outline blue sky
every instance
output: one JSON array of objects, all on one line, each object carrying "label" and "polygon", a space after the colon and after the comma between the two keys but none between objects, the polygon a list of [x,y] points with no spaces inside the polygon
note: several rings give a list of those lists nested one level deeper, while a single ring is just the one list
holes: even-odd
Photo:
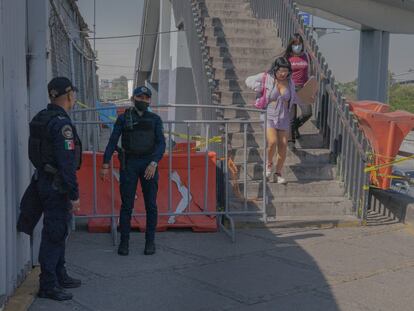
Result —
[{"label": "blue sky", "polygon": [[[96,0],[96,33],[97,37],[123,35],[140,33],[142,8],[144,0],[124,0],[120,1],[106,0]],[[135,38],[107,40],[96,40],[96,49],[98,53],[98,63],[100,64],[98,73],[101,78],[115,78],[124,75],[128,78],[132,78],[135,62],[135,56],[139,38]],[[81,12],[91,31],[93,30],[93,0],[82,0],[77,2]],[[92,33],[89,37],[93,37]]]},{"label": "blue sky", "polygon": [[[141,16],[144,0],[124,0],[120,1],[108,0],[96,0],[97,6],[97,12],[96,25],[97,37],[104,36],[132,34],[140,33],[141,21]],[[343,31],[337,34],[331,34],[321,37],[318,43],[320,48],[335,76],[337,81],[344,82],[350,81],[357,77],[359,49],[359,31]],[[124,75],[128,78],[132,78],[138,38],[127,38],[129,39],[106,40],[96,40],[96,46],[100,65],[99,74],[101,78],[114,78]],[[414,35],[397,35],[391,34],[389,67],[392,72],[397,73],[405,72],[410,68],[414,68]],[[93,0],[81,0],[78,4],[83,15],[91,30],[93,29]],[[314,26],[348,28],[315,17]],[[401,78],[414,79],[414,74],[402,76]]]}]

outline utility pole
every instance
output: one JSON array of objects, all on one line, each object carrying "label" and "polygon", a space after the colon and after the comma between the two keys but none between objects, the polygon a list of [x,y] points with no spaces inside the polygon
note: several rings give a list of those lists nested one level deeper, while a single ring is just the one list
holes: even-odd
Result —
[{"label": "utility pole", "polygon": [[94,0],[94,26],[93,24],[94,32],[94,38],[93,43],[94,55],[96,55],[96,0]]}]

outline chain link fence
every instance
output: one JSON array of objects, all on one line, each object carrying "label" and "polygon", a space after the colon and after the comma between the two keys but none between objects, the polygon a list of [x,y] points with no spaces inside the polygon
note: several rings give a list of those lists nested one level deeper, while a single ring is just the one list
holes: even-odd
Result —
[{"label": "chain link fence", "polygon": [[[94,52],[87,38],[87,27],[80,14],[76,5],[73,0],[62,0],[60,1],[50,0],[50,13],[49,20],[51,59],[51,68],[53,77],[60,76],[68,77],[79,90],[77,94],[77,109],[96,107],[97,91],[98,90],[96,74],[96,68]],[[95,135],[88,125],[79,125],[77,129],[85,150],[89,150]],[[85,112],[73,116],[74,121],[85,121],[95,119],[93,112]]]}]

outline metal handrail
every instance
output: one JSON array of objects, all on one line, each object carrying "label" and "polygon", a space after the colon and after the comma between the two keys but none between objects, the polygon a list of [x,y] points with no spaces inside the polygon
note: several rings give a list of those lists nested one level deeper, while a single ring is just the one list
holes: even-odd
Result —
[{"label": "metal handrail", "polygon": [[[266,191],[267,183],[265,170],[263,170],[261,181],[263,186],[262,199],[261,203],[257,206],[257,210],[248,210],[247,207],[248,198],[246,189],[248,184],[246,171],[247,167],[246,155],[247,149],[247,124],[261,124],[265,129],[267,122],[267,112],[264,110],[252,109],[250,111],[260,112],[264,117],[259,120],[234,119],[230,120],[168,120],[164,121],[167,128],[165,134],[167,134],[168,148],[167,156],[168,158],[168,211],[159,213],[160,216],[177,216],[181,215],[185,216],[204,215],[209,216],[226,217],[230,224],[230,230],[225,227],[220,220],[219,223],[223,231],[230,235],[234,242],[235,236],[235,230],[233,216],[239,215],[253,215],[260,216],[265,223],[266,219]],[[188,206],[187,211],[174,212],[172,206],[172,182],[171,178],[173,170],[173,164],[172,135],[173,137],[172,127],[178,124],[183,124],[187,125],[187,134],[186,136],[187,148],[186,154],[187,158],[187,198]],[[225,189],[224,194],[224,203],[223,210],[208,208],[207,200],[209,191],[208,177],[209,159],[209,154],[211,150],[209,147],[209,140],[212,126],[224,124],[224,137],[225,141],[224,146],[226,150],[223,159],[217,160],[223,163],[223,180]],[[243,177],[244,197],[244,210],[231,210],[230,206],[229,175],[229,170],[230,154],[228,148],[229,124],[241,124],[244,128],[243,137],[244,159],[243,166],[244,172]],[[203,208],[201,212],[195,212],[190,210],[192,180],[191,175],[191,143],[190,124],[203,124],[206,128],[204,141],[208,143],[203,147],[205,158],[205,164],[204,189],[202,201],[203,203]],[[114,197],[115,193],[113,176],[111,176],[111,213],[100,213],[97,207],[97,181],[96,162],[97,154],[95,146],[92,155],[94,160],[93,179],[93,210],[91,215],[83,215],[77,216],[73,219],[88,218],[111,218],[111,230],[113,237],[113,243],[117,241],[116,222],[118,217],[115,213],[115,202]],[[109,123],[106,121],[94,121],[74,121],[73,124],[87,124],[91,126],[96,126]],[[245,110],[248,108],[219,106],[219,108],[241,110]],[[263,153],[263,167],[265,167],[267,155],[265,147]],[[211,105],[194,105],[194,107],[211,109]],[[164,105],[165,107],[174,108],[181,105]],[[134,216],[142,217],[146,214],[140,213],[135,213]],[[266,135],[263,135],[263,145],[266,146]],[[100,109],[94,107],[91,111]],[[111,167],[113,170],[113,164],[111,160]],[[187,107],[190,105],[183,105]]]},{"label": "metal handrail", "polygon": [[[214,109],[233,110],[238,111],[255,112],[263,114],[264,110],[260,109],[252,108],[221,105],[203,105],[193,104],[189,105],[183,104],[165,104],[161,105],[151,106],[152,109],[165,108],[195,108],[210,109]],[[133,107],[130,105],[123,105],[121,106],[100,107],[94,108],[76,109],[71,111],[71,113],[78,113],[92,111],[97,111],[127,108]]]}]

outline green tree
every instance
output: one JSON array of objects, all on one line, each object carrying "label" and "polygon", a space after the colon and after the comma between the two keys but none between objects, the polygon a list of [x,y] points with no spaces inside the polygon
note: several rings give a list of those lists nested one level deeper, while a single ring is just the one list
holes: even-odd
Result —
[{"label": "green tree", "polygon": [[410,85],[392,84],[389,90],[389,103],[392,110],[402,110],[414,113],[414,85]]},{"label": "green tree", "polygon": [[[388,104],[391,106],[392,111],[398,110],[402,110],[414,113],[414,85],[403,85],[395,83],[392,78],[392,74],[390,73],[389,100]],[[357,100],[357,80],[352,81],[344,83],[339,83],[338,86],[339,89],[345,97],[349,100]]]},{"label": "green tree", "polygon": [[356,100],[357,98],[357,80],[355,79],[354,81],[343,83],[339,83],[338,86],[339,89],[343,95],[344,96],[349,100]]}]

